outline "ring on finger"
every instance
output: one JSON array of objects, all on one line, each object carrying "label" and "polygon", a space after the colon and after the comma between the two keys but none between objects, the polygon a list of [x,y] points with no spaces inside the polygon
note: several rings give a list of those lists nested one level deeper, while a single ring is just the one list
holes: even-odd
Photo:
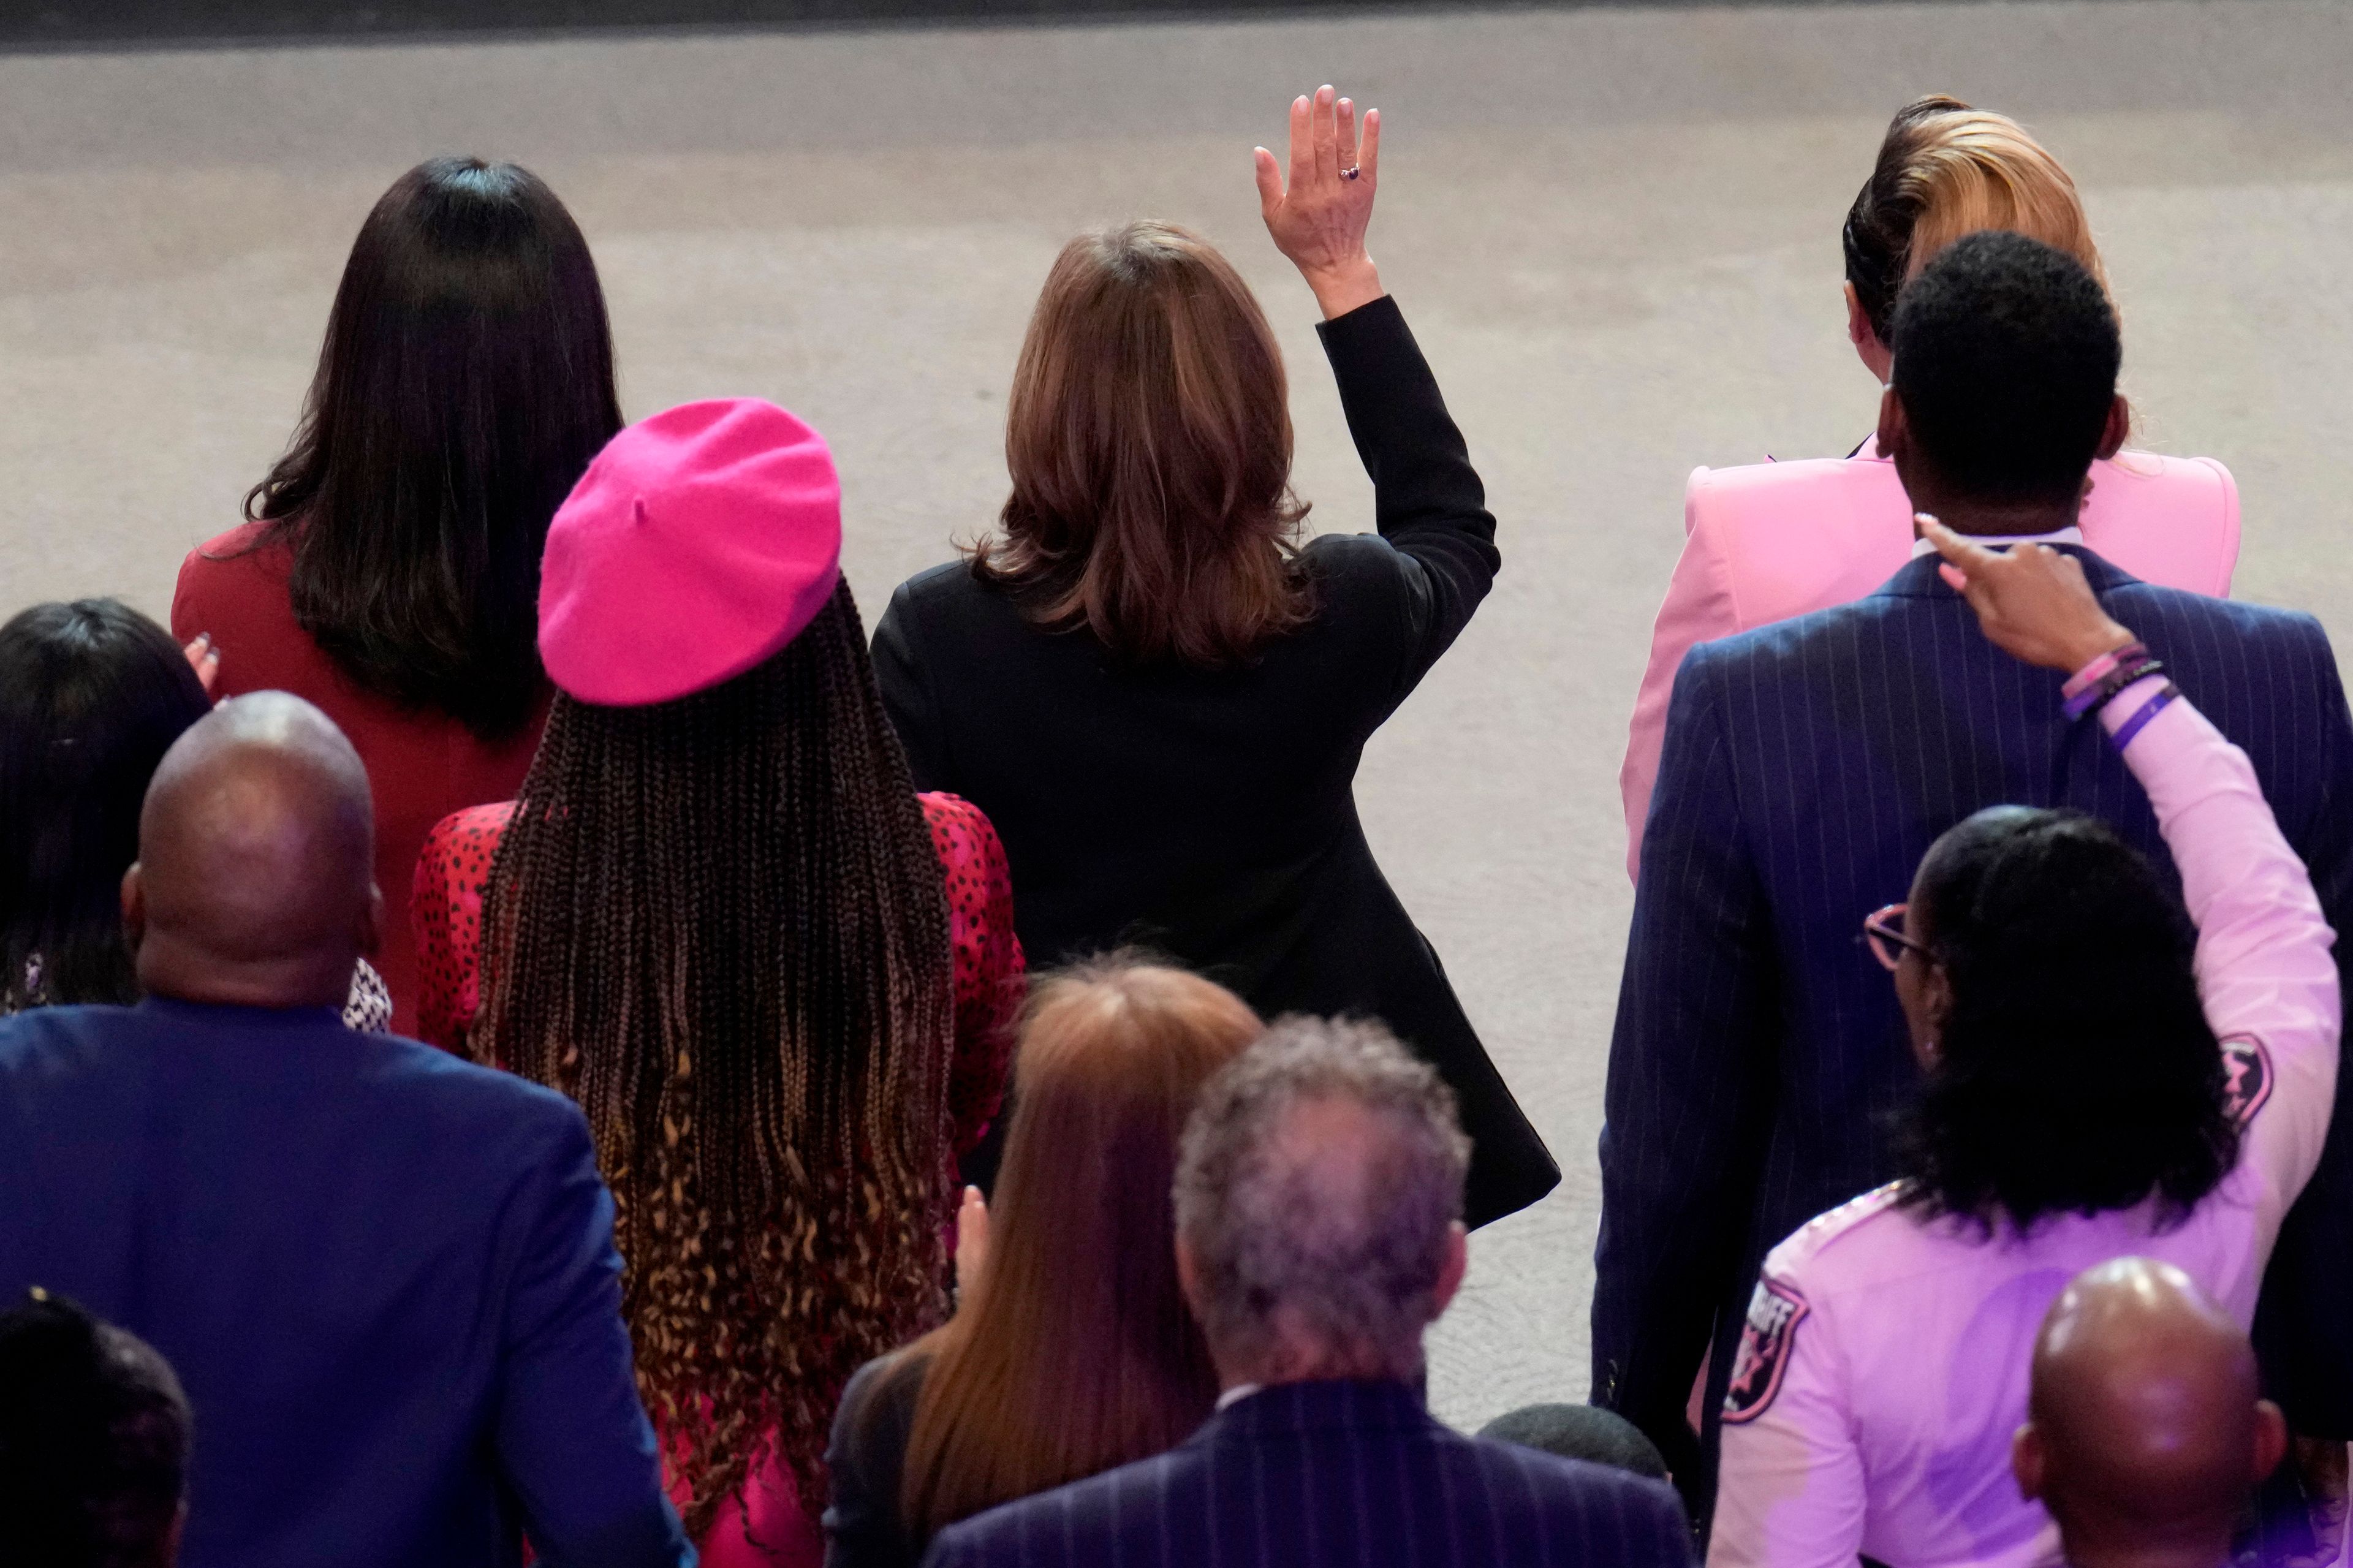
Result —
[{"label": "ring on finger", "polygon": [[1354,163],[1339,172],[1343,179],[1354,181],[1361,177],[1361,167]]}]

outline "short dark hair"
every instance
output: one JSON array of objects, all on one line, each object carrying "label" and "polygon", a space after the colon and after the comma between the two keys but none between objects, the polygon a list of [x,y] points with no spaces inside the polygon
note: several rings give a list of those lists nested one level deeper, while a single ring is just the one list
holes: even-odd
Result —
[{"label": "short dark hair", "polygon": [[1978,813],[1941,837],[1925,857],[1912,898],[1915,919],[1950,982],[1953,1004],[1940,1033],[1940,1055],[1899,1124],[1897,1156],[1905,1204],[1919,1211],[1964,1216],[1989,1229],[2003,1215],[2022,1231],[2048,1215],[2126,1209],[2155,1196],[2161,1223],[2177,1223],[2229,1173],[2239,1149],[2220,1047],[2203,1012],[2192,966],[2194,938],[2186,912],[2147,859],[2096,819],[2071,813],[2003,805]]},{"label": "short dark hair", "polygon": [[550,520],[593,458],[621,427],[607,307],[587,243],[555,193],[525,168],[471,158],[435,158],[407,172],[383,195],[359,231],[339,287],[301,425],[287,452],[246,498],[247,513],[293,552],[289,589],[296,619],[353,683],[401,703],[445,711],[484,738],[514,734],[534,715],[547,689],[535,643],[540,564]]},{"label": "short dark hair", "polygon": [[120,890],[125,870],[137,858],[139,819],[148,784],[168,747],[211,709],[205,689],[176,642],[152,619],[112,599],[32,605],[0,626],[0,1014],[45,1004],[130,1003],[138,995],[133,967],[122,933]]},{"label": "short dark hair", "polygon": [[184,1491],[191,1425],[188,1403],[171,1367],[154,1349],[127,1331],[99,1321],[72,1302],[37,1290],[0,1318],[0,1530],[8,1537],[8,1559],[55,1568],[157,1568],[165,1563]]},{"label": "short dark hair", "polygon": [[2098,449],[2115,396],[2122,351],[2116,315],[2099,282],[2073,257],[2021,235],[1989,229],[1965,237],[1943,251],[1901,292],[1894,318],[1893,384],[1916,446],[1946,483],[1989,501],[2052,501],[2073,499]]}]

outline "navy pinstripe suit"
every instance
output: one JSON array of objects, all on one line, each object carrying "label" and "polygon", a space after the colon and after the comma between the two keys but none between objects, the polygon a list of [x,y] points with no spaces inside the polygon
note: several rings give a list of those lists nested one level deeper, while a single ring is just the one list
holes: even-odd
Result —
[{"label": "navy pinstripe suit", "polygon": [[1274,1386],[1237,1402],[1170,1452],[988,1511],[942,1531],[925,1560],[926,1568],[1484,1568],[1496,1563],[1538,1568],[1689,1568],[1693,1543],[1681,1505],[1663,1482],[1456,1433],[1429,1416],[1418,1394],[1404,1384],[1326,1382]]},{"label": "navy pinstripe suit", "polygon": [[[1915,1079],[1893,986],[1857,939],[1865,914],[1905,896],[1916,863],[1937,835],[1979,808],[2000,803],[2073,807],[2102,817],[2171,872],[2146,797],[2091,721],[2069,727],[2060,716],[2060,675],[2022,665],[1987,642],[1966,604],[1920,558],[1866,599],[1695,647],[1679,670],[1650,818],[1611,1050],[1601,1156],[1604,1200],[1592,1320],[1595,1397],[1642,1426],[1701,1503],[1710,1490],[1715,1425],[1746,1300],[1766,1250],[1810,1217],[1891,1178],[1883,1121]],[[2353,724],[2327,636],[2311,616],[2153,587],[2077,549],[2105,607],[2162,658],[2185,694],[2250,756],[2290,844],[2307,860],[2327,916],[2340,932],[2353,921]],[[2257,1324],[2267,1375],[2302,1431],[2353,1433],[2353,1338],[2340,1314],[2353,1292],[2353,1156],[2343,1083],[2324,1165],[2283,1232]],[[1694,1454],[1683,1412],[1714,1328],[1705,1452]]]}]

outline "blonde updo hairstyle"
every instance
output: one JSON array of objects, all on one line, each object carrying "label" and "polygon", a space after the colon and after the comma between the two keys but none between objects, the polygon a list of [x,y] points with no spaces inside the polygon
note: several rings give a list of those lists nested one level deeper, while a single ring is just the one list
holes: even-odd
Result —
[{"label": "blonde updo hairstyle", "polygon": [[2061,250],[2081,262],[2115,301],[2075,183],[2057,160],[2016,121],[1941,94],[1907,104],[1891,121],[1873,171],[1850,208],[1842,234],[1846,277],[1880,343],[1887,343],[1901,288],[1944,248],[1967,234],[1989,229],[2014,231]]}]

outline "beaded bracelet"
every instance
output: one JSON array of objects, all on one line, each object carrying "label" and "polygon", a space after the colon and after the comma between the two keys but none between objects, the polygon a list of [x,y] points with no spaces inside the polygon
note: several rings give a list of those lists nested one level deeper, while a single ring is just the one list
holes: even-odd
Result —
[{"label": "beaded bracelet", "polygon": [[2179,695],[2178,688],[2169,680],[2112,734],[2110,742],[2120,754],[2134,738],[2167,706]]},{"label": "beaded bracelet", "polygon": [[2147,648],[2137,640],[2132,640],[2091,660],[2063,685],[2063,698],[2072,699],[2093,686],[2115,669],[2119,664],[2147,656]]},{"label": "beaded bracelet", "polygon": [[2066,717],[2073,721],[2097,711],[2122,691],[2141,680],[2162,671],[2165,667],[2161,661],[2150,657],[2143,650],[2137,655],[2120,658],[2105,672],[2083,689],[2066,699],[2063,708]]}]

